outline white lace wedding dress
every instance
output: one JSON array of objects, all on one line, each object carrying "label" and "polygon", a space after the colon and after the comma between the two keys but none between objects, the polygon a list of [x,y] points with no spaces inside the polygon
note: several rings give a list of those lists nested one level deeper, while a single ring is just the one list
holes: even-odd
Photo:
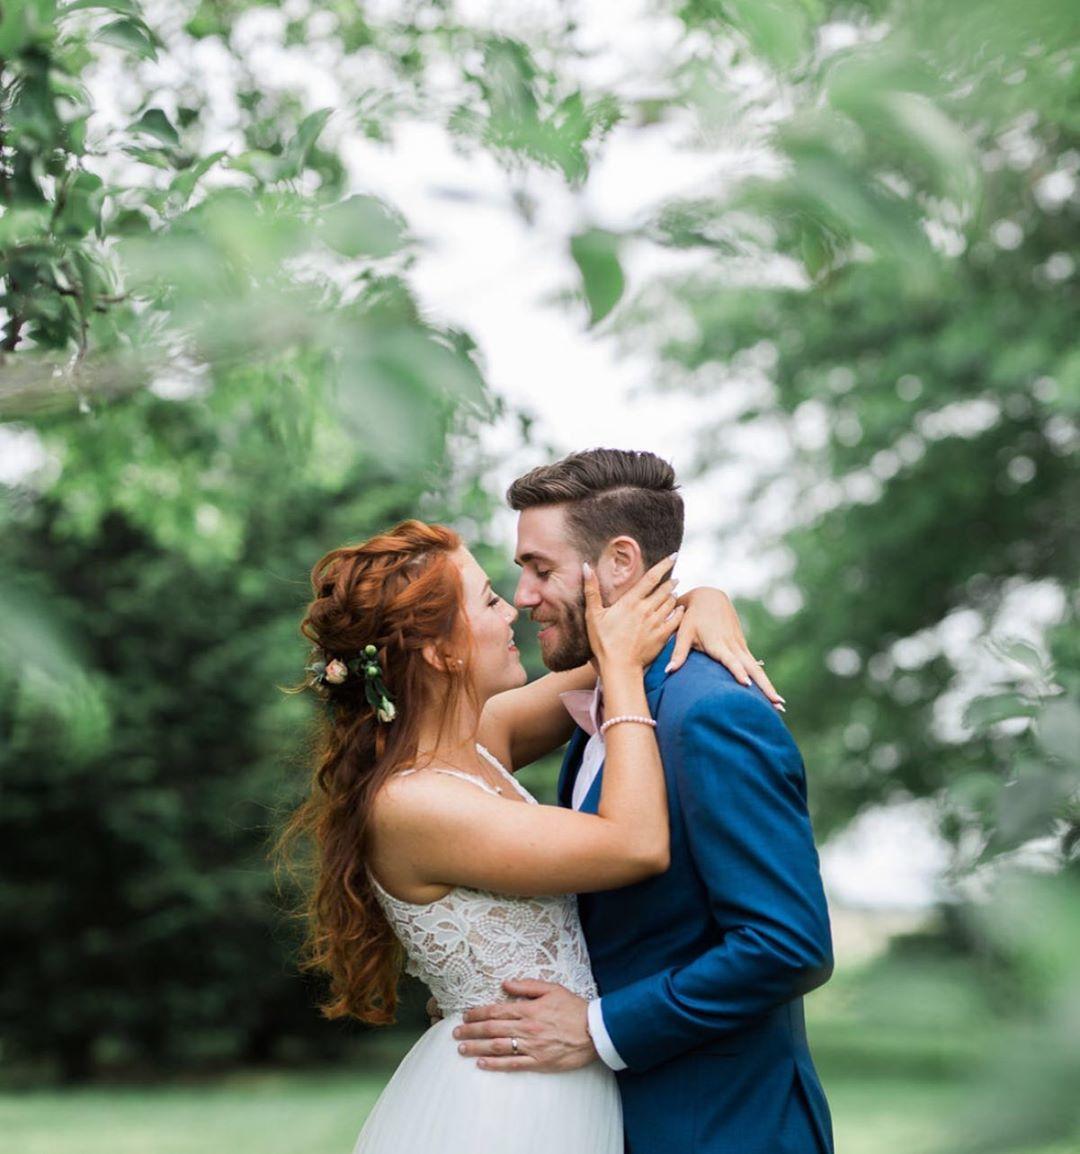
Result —
[{"label": "white lace wedding dress", "polygon": [[[586,999],[596,994],[574,896],[520,898],[459,887],[435,902],[420,906],[392,897],[372,878],[379,900],[407,955],[406,971],[427,985],[445,1014],[444,1019],[427,1030],[403,1060],[374,1107],[356,1142],[354,1154],[623,1154],[621,1109],[614,1075],[599,1061],[576,1071],[553,1074],[485,1071],[459,1053],[452,1032],[466,1008],[504,1000],[503,979],[528,977],[559,983]],[[486,749],[476,748],[529,804],[538,804]],[[450,770],[437,770],[462,778],[493,793],[482,779]]]}]

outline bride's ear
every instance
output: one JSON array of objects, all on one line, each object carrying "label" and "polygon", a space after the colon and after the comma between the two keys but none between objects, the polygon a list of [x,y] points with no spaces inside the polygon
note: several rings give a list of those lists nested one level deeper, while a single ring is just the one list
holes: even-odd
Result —
[{"label": "bride's ear", "polygon": [[446,674],[458,671],[462,668],[464,663],[461,658],[456,658],[449,654],[441,652],[433,642],[422,647],[421,654],[430,667],[441,673]]},{"label": "bride's ear", "polygon": [[440,653],[434,644],[430,643],[422,647],[421,653],[424,659],[430,667],[441,673],[447,672],[447,663],[444,655]]}]

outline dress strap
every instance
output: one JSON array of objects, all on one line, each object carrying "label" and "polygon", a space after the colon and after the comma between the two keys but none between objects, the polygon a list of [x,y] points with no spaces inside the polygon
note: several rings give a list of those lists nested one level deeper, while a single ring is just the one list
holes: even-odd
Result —
[{"label": "dress strap", "polygon": [[[486,761],[494,767],[525,800],[535,804],[535,800],[491,752],[477,742],[476,749]],[[494,796],[504,796],[501,791],[477,775],[470,774],[464,771],[439,767],[426,767],[427,772],[439,773],[466,781],[483,789]],[[415,767],[398,771],[395,776],[406,776],[419,772],[418,768]]]},{"label": "dress strap", "polygon": [[517,780],[515,776],[483,745],[477,742],[476,748],[480,755],[494,767],[509,783],[522,798],[531,803],[535,804],[536,800]]},{"label": "dress strap", "polygon": [[457,778],[471,783],[476,785],[495,796],[500,796],[499,791],[488,783],[478,776],[467,773],[462,771],[444,768],[437,768],[431,767],[430,772],[438,773]]}]

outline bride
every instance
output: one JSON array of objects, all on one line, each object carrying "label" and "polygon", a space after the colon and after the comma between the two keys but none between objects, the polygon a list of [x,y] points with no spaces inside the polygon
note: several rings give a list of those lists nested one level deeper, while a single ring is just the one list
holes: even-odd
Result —
[{"label": "bride", "polygon": [[[716,653],[741,636],[723,595],[704,589],[677,603],[667,558],[610,608],[603,608],[594,574],[585,575],[586,621],[596,666],[546,676],[529,685],[512,635],[517,611],[496,594],[478,563],[450,529],[409,520],[383,535],[327,554],[312,570],[313,593],[301,630],[314,646],[310,684],[329,706],[311,791],[285,830],[284,844],[308,838],[316,854],[305,965],[329,974],[330,994],[322,1013],[377,1024],[393,1022],[400,966],[429,986],[444,1015],[409,1052],[380,1097],[358,1138],[355,1154],[622,1154],[623,1140],[619,1097],[612,1071],[599,1062],[566,1073],[501,1076],[459,1056],[451,1033],[469,1006],[501,1000],[503,979],[528,977],[559,983],[586,999],[596,995],[573,894],[625,886],[667,869],[668,813],[662,768],[644,693],[643,673],[676,628],[693,631],[694,642]],[[606,761],[598,815],[538,804],[511,773],[563,744],[573,727],[558,694],[593,686],[600,672],[607,716]],[[708,611],[727,622],[728,634],[714,621],[703,631]]]}]

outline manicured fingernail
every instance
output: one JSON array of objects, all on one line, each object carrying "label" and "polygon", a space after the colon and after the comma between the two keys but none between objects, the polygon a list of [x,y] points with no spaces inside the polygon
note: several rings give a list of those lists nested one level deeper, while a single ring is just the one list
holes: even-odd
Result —
[{"label": "manicured fingernail", "polygon": [[777,701],[781,704],[786,704],[786,699],[781,696],[777,695]]},{"label": "manicured fingernail", "polygon": [[587,561],[582,564],[583,574],[587,577],[592,574],[592,569],[590,564]]},{"label": "manicured fingernail", "polygon": [[780,704],[776,704],[776,710],[782,713],[786,713],[786,709],[784,705]]},{"label": "manicured fingernail", "polygon": [[465,1044],[461,1043],[458,1047],[459,1053],[465,1054],[467,1048]]},{"label": "manicured fingernail", "polygon": [[746,676],[742,683],[744,686],[749,687],[752,685],[752,681],[749,676]]},{"label": "manicured fingernail", "polygon": [[669,560],[673,561],[673,562],[677,559],[679,555],[679,551],[677,551],[669,555]]},{"label": "manicured fingernail", "polygon": [[668,664],[670,665],[666,666],[664,672],[666,673],[670,673],[673,669],[673,664]]}]

